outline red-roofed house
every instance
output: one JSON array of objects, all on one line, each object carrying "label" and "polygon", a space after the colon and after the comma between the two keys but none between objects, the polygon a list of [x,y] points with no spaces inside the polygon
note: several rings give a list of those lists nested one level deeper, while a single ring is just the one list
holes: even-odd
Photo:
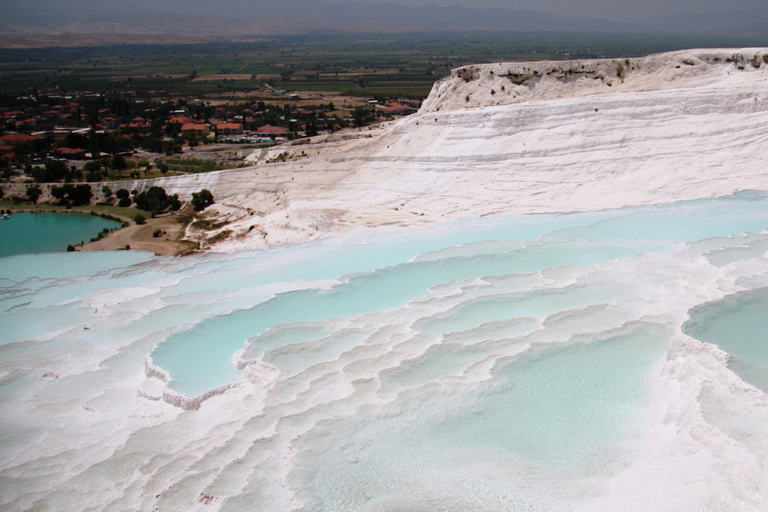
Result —
[{"label": "red-roofed house", "polygon": [[193,133],[199,136],[207,136],[209,133],[209,128],[207,124],[201,123],[184,123],[181,128],[181,133]]},{"label": "red-roofed house", "polygon": [[7,144],[12,144],[16,142],[22,142],[35,141],[40,140],[40,137],[24,134],[8,134],[0,136],[0,140],[3,140]]},{"label": "red-roofed house", "polygon": [[184,116],[172,116],[169,120],[169,122],[180,123],[180,124],[193,123],[195,122],[195,120],[191,118]]},{"label": "red-roofed house", "polygon": [[286,128],[276,126],[266,125],[256,129],[255,133],[262,136],[286,136],[290,131]]},{"label": "red-roofed house", "polygon": [[219,136],[239,135],[243,133],[242,124],[238,123],[217,123],[216,128]]},{"label": "red-roofed house", "polygon": [[86,149],[73,148],[62,147],[51,150],[50,154],[63,157],[70,159],[84,159],[86,154]]},{"label": "red-roofed house", "polygon": [[388,106],[381,109],[383,113],[391,115],[395,115],[408,114],[412,110],[410,106],[396,102],[393,102]]}]

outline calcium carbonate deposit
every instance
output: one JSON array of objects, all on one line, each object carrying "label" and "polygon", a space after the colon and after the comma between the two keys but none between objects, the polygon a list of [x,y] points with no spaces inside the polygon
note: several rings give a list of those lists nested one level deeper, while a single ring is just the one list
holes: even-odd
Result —
[{"label": "calcium carbonate deposit", "polygon": [[[7,510],[315,511],[764,510],[768,504],[768,401],[760,368],[764,368],[764,315],[757,314],[768,293],[768,50],[690,50],[630,60],[482,65],[459,69],[435,87],[419,113],[378,129],[295,147],[283,146],[288,163],[269,164],[270,154],[253,154],[253,167],[207,175],[221,229],[189,236],[223,239],[204,254],[168,259],[132,252],[43,254],[0,258],[0,507]],[[744,341],[726,334],[719,324],[743,327]],[[175,177],[177,187],[195,186]]]}]

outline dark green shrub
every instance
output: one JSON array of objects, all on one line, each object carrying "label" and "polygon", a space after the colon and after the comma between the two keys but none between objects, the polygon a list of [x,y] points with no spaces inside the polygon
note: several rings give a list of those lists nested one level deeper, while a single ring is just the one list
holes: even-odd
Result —
[{"label": "dark green shrub", "polygon": [[196,211],[201,211],[214,203],[213,195],[210,191],[206,189],[202,189],[200,192],[192,194],[191,204]]},{"label": "dark green shrub", "polygon": [[134,198],[134,202],[139,209],[156,213],[162,212],[170,206],[169,198],[163,188],[155,186],[144,192],[138,193]]},{"label": "dark green shrub", "polygon": [[33,185],[26,189],[26,194],[29,201],[36,203],[38,199],[41,194],[41,190],[39,186]]}]

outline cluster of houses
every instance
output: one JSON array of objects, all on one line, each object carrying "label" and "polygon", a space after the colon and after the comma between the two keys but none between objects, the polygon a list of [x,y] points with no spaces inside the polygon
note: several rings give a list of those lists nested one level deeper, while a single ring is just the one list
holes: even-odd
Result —
[{"label": "cluster of houses", "polygon": [[[150,140],[161,143],[168,140],[196,143],[206,140],[265,143],[337,130],[352,125],[351,108],[342,113],[334,110],[333,104],[301,107],[286,105],[266,105],[262,102],[222,103],[215,105],[198,100],[179,100],[162,103],[136,99],[125,93],[113,96],[94,93],[84,93],[77,96],[47,96],[18,98],[12,105],[0,105],[0,160],[20,162],[21,158],[33,152],[38,158],[45,156],[70,160],[83,160],[121,152],[129,152],[139,147],[156,152],[157,145],[148,144]],[[374,101],[367,107],[377,115],[390,116],[407,114],[416,110],[419,104],[394,102],[382,105]],[[108,149],[94,148],[92,141],[94,133],[101,134],[100,145],[105,137],[113,141]]]}]

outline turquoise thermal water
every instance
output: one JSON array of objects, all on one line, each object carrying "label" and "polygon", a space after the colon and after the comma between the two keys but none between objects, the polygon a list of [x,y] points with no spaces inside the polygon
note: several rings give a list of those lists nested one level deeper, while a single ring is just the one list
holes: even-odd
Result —
[{"label": "turquoise thermal water", "polygon": [[379,414],[357,416],[322,426],[297,446],[298,452],[309,452],[296,476],[296,485],[303,490],[308,510],[349,511],[366,509],[372,499],[383,510],[473,510],[529,510],[532,502],[546,510],[567,510],[579,507],[589,494],[590,478],[609,476],[623,468],[636,456],[636,442],[641,436],[647,393],[649,368],[663,355],[670,333],[654,325],[633,325],[618,335],[562,346],[533,349],[498,365],[490,382],[460,390],[433,387],[383,408]]},{"label": "turquoise thermal water", "polygon": [[[564,215],[537,215],[466,221],[418,235],[394,235],[370,244],[346,245],[340,255],[335,244],[302,247],[299,255],[279,255],[291,265],[275,267],[261,259],[251,269],[226,275],[215,273],[201,281],[189,279],[184,291],[255,286],[282,281],[288,282],[333,279],[330,289],[307,285],[301,290],[278,293],[259,303],[201,320],[192,328],[171,336],[152,353],[155,363],[170,373],[173,379],[172,388],[190,396],[227,384],[238,377],[231,364],[233,354],[242,348],[245,341],[273,326],[289,322],[312,322],[395,309],[425,295],[430,288],[444,282],[497,275],[525,274],[568,265],[584,267],[633,255],[670,250],[674,241],[683,242],[743,232],[760,232],[767,224],[765,202],[762,198],[739,197],[731,199],[680,203],[672,207],[653,207]],[[248,352],[259,359],[263,351],[274,346],[260,347],[258,339]],[[562,306],[545,299],[543,307],[555,310]],[[513,314],[502,304],[502,315],[527,314],[524,310]],[[527,309],[532,303],[526,298],[519,302]],[[465,322],[466,315],[459,315],[456,322]]]},{"label": "turquoise thermal water", "polygon": [[[646,429],[651,377],[689,309],[717,296],[717,283],[733,278],[746,287],[767,287],[760,265],[768,245],[768,199],[760,194],[742,194],[735,197],[577,214],[522,215],[468,220],[398,233],[364,233],[264,251],[162,258],[123,251],[0,258],[0,355],[32,359],[120,347],[119,361],[137,358],[129,374],[142,372],[145,355],[171,378],[167,389],[190,398],[248,378],[264,397],[247,428],[265,425],[263,450],[290,451],[291,468],[276,486],[290,489],[304,510],[572,510],[606,492],[609,479],[637,461]],[[758,332],[766,296],[754,294],[729,302],[736,322]],[[267,495],[274,476],[251,477],[242,498]],[[760,364],[761,348],[741,351],[734,345],[732,360]],[[719,324],[724,314],[713,305],[696,310]],[[255,504],[232,498],[231,508]]]},{"label": "turquoise thermal water", "polygon": [[90,240],[105,228],[112,229],[121,225],[117,222],[90,215],[53,213],[14,213],[7,219],[0,221],[0,257],[24,254],[55,252],[64,252],[68,245]]},{"label": "turquoise thermal water", "polygon": [[717,345],[730,355],[728,366],[745,381],[768,393],[768,331],[766,327],[766,314],[768,310],[768,289],[762,289],[736,294],[725,299],[704,305],[691,312],[691,319],[685,326],[685,333],[699,340]]}]

